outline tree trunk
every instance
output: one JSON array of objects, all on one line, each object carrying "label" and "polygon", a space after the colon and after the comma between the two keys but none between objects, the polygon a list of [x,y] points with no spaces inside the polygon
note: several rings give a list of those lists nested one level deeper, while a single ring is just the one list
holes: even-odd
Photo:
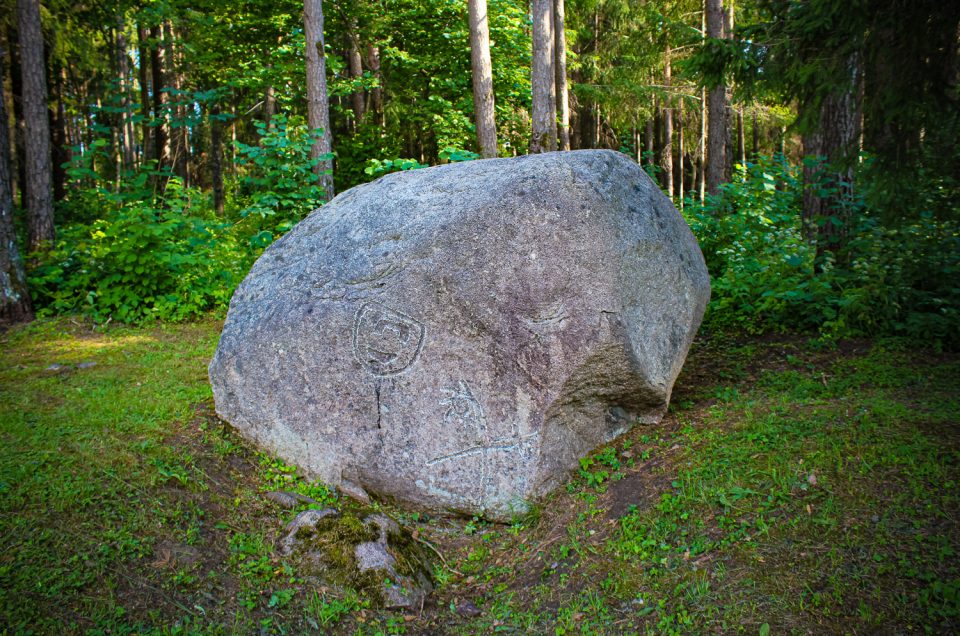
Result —
[{"label": "tree trunk", "polygon": [[52,128],[52,172],[54,201],[62,201],[66,195],[67,172],[63,165],[69,161],[68,143],[66,132],[66,119],[63,90],[62,75],[59,68],[52,70],[52,76],[50,80],[54,88],[54,102],[50,111],[50,121]]},{"label": "tree trunk", "polygon": [[[363,75],[362,62],[360,51],[358,28],[356,18],[352,18],[350,22],[347,36],[349,41],[348,60],[348,68],[351,78],[355,80],[361,79]],[[358,126],[364,116],[365,110],[365,98],[363,90],[357,90],[351,94],[351,102],[354,119],[354,125]]]},{"label": "tree trunk", "polygon": [[161,26],[155,25],[150,28],[151,46],[150,52],[152,76],[152,90],[154,126],[154,157],[158,170],[168,166],[169,153],[168,138],[166,128],[166,114],[164,110],[163,52]]},{"label": "tree trunk", "polygon": [[756,107],[752,111],[752,150],[753,160],[756,161],[759,156],[759,138],[758,117]]},{"label": "tree trunk", "polygon": [[[725,181],[732,181],[733,169],[735,161],[737,148],[734,128],[732,123],[734,110],[732,103],[733,90],[732,86],[726,86],[726,101],[727,109],[726,113],[727,127],[726,147],[725,151],[726,155],[725,170]],[[734,0],[726,0],[726,5],[724,15],[724,39],[733,39],[734,25]]]},{"label": "tree trunk", "polygon": [[559,115],[559,138],[560,150],[569,151],[571,147],[570,138],[570,117],[566,54],[567,49],[565,31],[565,11],[564,0],[554,0],[555,68],[557,111]]},{"label": "tree trunk", "polygon": [[737,134],[738,160],[740,164],[745,165],[746,162],[745,136],[743,110],[742,107],[737,109]]},{"label": "tree trunk", "polygon": [[701,86],[700,97],[700,130],[698,146],[698,162],[697,177],[695,181],[698,199],[702,205],[705,199],[705,179],[707,124],[707,93],[705,88]]},{"label": "tree trunk", "polygon": [[699,163],[699,159],[692,154],[691,153],[690,162],[690,180],[691,190],[694,192],[698,191],[700,180]]},{"label": "tree trunk", "polygon": [[138,36],[138,77],[140,93],[141,125],[141,163],[155,158],[155,151],[153,145],[153,137],[151,127],[151,109],[147,44],[148,36],[146,28],[138,24],[137,30]]},{"label": "tree trunk", "polygon": [[119,16],[116,35],[116,47],[117,69],[122,108],[121,115],[121,153],[123,170],[131,170],[134,166],[134,129],[129,97],[131,88],[129,58],[127,54],[127,43],[125,33],[125,26],[123,18]]},{"label": "tree trunk", "polygon": [[[722,83],[709,88],[707,109],[708,115],[706,178],[706,188],[710,194],[718,194],[720,185],[725,181],[726,163],[727,127],[727,100],[726,87]],[[724,12],[721,0],[706,0],[706,33],[709,38],[724,38]]]},{"label": "tree trunk", "polygon": [[180,177],[186,186],[190,186],[189,161],[189,128],[187,124],[187,110],[182,92],[185,82],[182,71],[183,66],[176,33],[172,25],[168,20],[164,26],[166,75],[169,79],[173,90],[172,99],[174,104],[173,113],[174,118],[171,122],[170,131],[170,159],[174,174]]},{"label": "tree trunk", "polygon": [[665,190],[670,198],[674,197],[673,150],[673,122],[670,93],[669,93],[672,80],[671,57],[670,46],[666,47],[664,58],[664,83],[668,92],[662,113],[662,130],[663,136],[662,141],[660,163],[663,173],[663,185]]},{"label": "tree trunk", "polygon": [[272,84],[267,86],[264,92],[263,107],[263,119],[264,123],[269,130],[272,120],[276,113],[276,99],[274,86]]},{"label": "tree trunk", "polygon": [[222,160],[222,123],[219,104],[214,104],[211,109],[210,116],[211,142],[210,155],[211,180],[213,193],[213,199],[215,211],[218,216],[222,216],[224,212],[224,190]]},{"label": "tree trunk", "polygon": [[26,183],[26,195],[28,215],[28,243],[30,250],[38,250],[54,240],[54,228],[52,186],[52,167],[45,70],[39,0],[17,0],[17,7],[23,88],[23,116],[25,125]]},{"label": "tree trunk", "polygon": [[557,147],[556,100],[555,88],[556,84],[554,69],[553,0],[532,0],[533,28],[532,83],[532,134],[529,152],[536,153],[554,151]]},{"label": "tree trunk", "polygon": [[[33,313],[22,260],[18,249],[13,221],[12,177],[10,167],[8,120],[2,72],[0,74],[0,324],[18,323],[32,320]],[[5,51],[0,48],[0,66],[4,63]]]},{"label": "tree trunk", "polygon": [[[831,94],[824,99],[820,108],[818,128],[803,137],[804,154],[821,159],[823,163],[817,166],[805,161],[802,218],[805,238],[816,247],[816,268],[821,269],[826,252],[836,253],[844,247],[851,221],[841,200],[849,196],[853,186],[855,164],[860,148],[862,125],[862,105],[860,101],[862,74],[859,57],[855,53],[850,60],[851,85],[845,92]],[[822,197],[817,193],[822,190],[828,190],[832,193]]]},{"label": "tree trunk", "polygon": [[377,86],[370,90],[370,109],[375,113],[380,126],[384,126],[383,114],[382,91],[382,76],[380,70],[380,58],[379,47],[372,45],[368,45],[367,50],[367,64],[369,69],[373,76],[377,81]]},{"label": "tree trunk", "polygon": [[308,124],[313,131],[318,129],[322,132],[311,148],[311,157],[316,163],[314,170],[324,191],[325,200],[329,201],[334,197],[333,166],[331,157],[332,151],[332,134],[330,127],[323,28],[324,22],[322,6],[322,0],[304,0],[304,18],[306,45],[306,69]]},{"label": "tree trunk", "polygon": [[497,134],[494,113],[494,95],[492,77],[492,69],[489,46],[489,35],[486,0],[468,0],[468,5],[475,117],[478,142],[482,158],[495,158],[498,154]]},{"label": "tree trunk", "polygon": [[645,123],[645,137],[644,164],[648,165],[652,165],[652,159],[654,152],[654,120],[652,117]]},{"label": "tree trunk", "polygon": [[681,209],[683,209],[684,187],[684,133],[683,135],[684,120],[683,99],[681,98],[678,103],[677,116],[677,126],[678,148],[677,156],[679,165],[679,169],[677,174],[676,185],[677,198]]}]

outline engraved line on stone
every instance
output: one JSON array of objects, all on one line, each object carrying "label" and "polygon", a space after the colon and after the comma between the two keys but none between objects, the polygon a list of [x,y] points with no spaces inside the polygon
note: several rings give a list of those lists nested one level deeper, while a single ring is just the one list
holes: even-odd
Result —
[{"label": "engraved line on stone", "polygon": [[366,275],[361,275],[351,279],[342,281],[344,285],[353,286],[360,286],[375,282],[393,275],[402,269],[401,264],[395,262],[389,264],[384,268],[370,273]]},{"label": "engraved line on stone", "polygon": [[[477,438],[474,445],[425,461],[425,467],[433,467],[447,462],[460,460],[480,455],[480,477],[478,487],[479,492],[466,495],[468,499],[481,509],[485,509],[487,500],[493,495],[495,490],[489,464],[493,452],[512,452],[536,434],[521,435],[516,421],[513,422],[512,435],[490,438],[485,415],[482,405],[465,380],[460,380],[451,386],[440,390],[445,394],[439,401],[439,405],[447,407],[444,417],[444,422],[449,425],[471,426]],[[431,484],[435,476],[430,475]]]},{"label": "engraved line on stone", "polygon": [[480,445],[461,450],[450,454],[437,457],[426,462],[426,466],[431,466],[451,460],[458,459],[492,451],[506,451],[515,449],[518,445],[516,440],[499,440],[487,445]]},{"label": "engraved line on stone", "polygon": [[418,320],[376,302],[368,302],[361,306],[355,316],[353,331],[353,348],[356,359],[373,375],[383,377],[397,374],[409,368],[418,358],[421,353],[426,334],[425,325]]}]

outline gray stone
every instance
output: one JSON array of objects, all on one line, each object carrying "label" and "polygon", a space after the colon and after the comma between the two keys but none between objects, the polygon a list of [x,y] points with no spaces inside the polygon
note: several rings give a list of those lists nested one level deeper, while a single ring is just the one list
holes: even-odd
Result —
[{"label": "gray stone", "polygon": [[285,508],[294,508],[300,505],[304,505],[317,504],[316,500],[302,494],[290,491],[271,491],[264,494],[267,499]]},{"label": "gray stone", "polygon": [[410,577],[398,571],[396,558],[390,553],[390,538],[401,536],[401,530],[397,523],[383,514],[372,514],[365,519],[366,525],[375,526],[380,530],[378,540],[358,544],[355,548],[355,558],[360,572],[376,571],[384,574],[381,592],[384,606],[388,608],[410,608],[419,606],[433,589],[427,574],[417,567]]},{"label": "gray stone", "polygon": [[286,526],[287,535],[282,539],[280,545],[282,554],[287,555],[293,553],[296,548],[298,536],[304,530],[314,530],[319,522],[323,519],[329,517],[339,517],[340,514],[338,510],[331,508],[325,508],[321,509],[309,509],[301,512],[290,522]]},{"label": "gray stone", "polygon": [[303,567],[302,572],[333,586],[345,584],[366,594],[378,604],[388,608],[407,608],[420,607],[433,588],[430,578],[429,561],[412,536],[392,519],[381,513],[356,513],[348,511],[343,514],[333,509],[303,511],[287,525],[287,534],[280,542],[281,554],[298,560]]},{"label": "gray stone", "polygon": [[318,478],[428,507],[506,519],[558,484],[582,455],[624,433],[634,422],[659,422],[710,295],[708,276],[697,242],[679,213],[639,167],[626,156],[610,151],[577,151],[462,163],[393,174],[341,194],[267,249],[234,295],[210,373],[218,413],[251,439]]}]

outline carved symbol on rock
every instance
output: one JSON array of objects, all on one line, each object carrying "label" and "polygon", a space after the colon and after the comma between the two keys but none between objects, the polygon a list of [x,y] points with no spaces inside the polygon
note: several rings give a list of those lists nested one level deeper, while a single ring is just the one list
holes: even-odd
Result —
[{"label": "carved symbol on rock", "polygon": [[353,346],[356,359],[372,374],[378,376],[387,376],[397,374],[405,370],[416,361],[422,349],[425,333],[425,327],[421,322],[376,302],[370,302],[363,305],[356,314],[353,332]]},{"label": "carved symbol on rock", "polygon": [[486,436],[486,422],[482,407],[472,393],[468,385],[462,379],[455,386],[441,390],[446,396],[440,400],[439,405],[447,407],[444,417],[445,423],[454,427],[469,427],[474,429],[476,443],[481,444]]},{"label": "carved symbol on rock", "polygon": [[461,447],[426,461],[426,466],[430,468],[450,462],[457,463],[472,457],[479,467],[479,479],[473,487],[466,487],[467,493],[459,494],[436,487],[436,475],[430,474],[430,481],[433,492],[442,494],[453,500],[468,500],[478,507],[484,508],[487,501],[497,496],[495,475],[491,471],[495,468],[496,453],[509,454],[520,450],[534,435],[521,435],[515,423],[510,435],[494,437],[489,432],[485,413],[479,400],[466,382],[461,380],[454,385],[442,390],[444,396],[438,403],[445,408],[444,421],[450,428],[451,437],[460,432],[471,431],[466,435],[460,435]]}]

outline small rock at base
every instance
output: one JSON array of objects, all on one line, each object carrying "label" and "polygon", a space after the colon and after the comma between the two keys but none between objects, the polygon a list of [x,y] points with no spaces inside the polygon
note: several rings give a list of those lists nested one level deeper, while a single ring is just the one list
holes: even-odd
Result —
[{"label": "small rock at base", "polygon": [[310,509],[303,511],[296,516],[292,521],[287,524],[286,529],[288,533],[281,542],[281,551],[284,555],[288,555],[292,553],[296,545],[297,533],[303,528],[315,528],[318,522],[324,518],[330,516],[339,516],[339,511],[332,508],[325,508],[323,509]]},{"label": "small rock at base", "polygon": [[460,616],[469,617],[474,617],[479,616],[482,612],[472,601],[466,600],[460,602],[456,607],[456,611]]},{"label": "small rock at base", "polygon": [[318,504],[316,500],[298,493],[287,491],[272,491],[265,494],[267,499],[285,508],[294,508],[298,505],[303,504]]}]

